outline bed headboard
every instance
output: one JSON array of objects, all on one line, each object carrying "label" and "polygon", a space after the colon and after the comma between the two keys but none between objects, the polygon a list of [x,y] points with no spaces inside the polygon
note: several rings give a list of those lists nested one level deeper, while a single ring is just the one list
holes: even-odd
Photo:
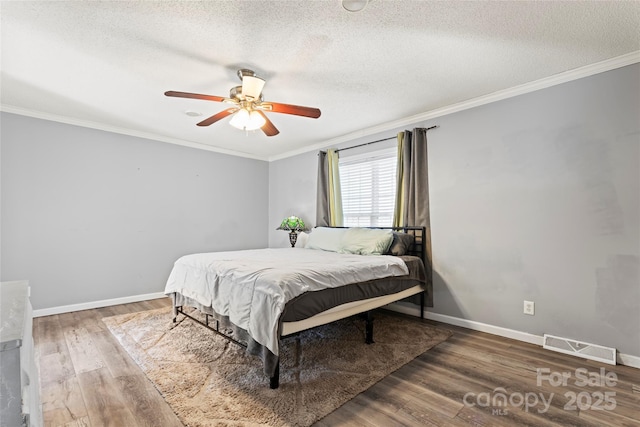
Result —
[{"label": "bed headboard", "polygon": [[[407,255],[411,255],[419,257],[425,262],[425,250],[426,250],[424,242],[425,242],[424,236],[426,235],[426,227],[422,226],[403,226],[401,227],[363,227],[361,228],[380,229],[386,229],[405,233],[410,234],[414,236],[414,241],[412,245],[408,250]],[[334,228],[355,228],[353,227],[331,227]]]}]

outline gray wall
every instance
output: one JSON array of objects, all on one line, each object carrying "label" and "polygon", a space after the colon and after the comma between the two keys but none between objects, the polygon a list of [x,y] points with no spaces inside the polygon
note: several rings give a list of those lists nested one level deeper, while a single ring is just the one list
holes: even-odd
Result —
[{"label": "gray wall", "polygon": [[[539,335],[546,333],[614,347],[625,354],[640,355],[640,64],[630,66],[449,115],[410,127],[440,125],[428,133],[431,217],[435,279],[435,306],[430,311]],[[291,210],[309,216],[311,225],[315,219],[315,152],[270,163],[270,224]],[[288,192],[285,182],[292,176],[312,191]],[[536,316],[523,315],[523,299],[536,302]],[[270,245],[284,245],[286,240],[270,229]]]},{"label": "gray wall", "polygon": [[269,163],[269,182],[275,182],[275,185],[269,185],[269,247],[290,247],[288,232],[276,229],[284,218],[293,215],[300,217],[308,227],[313,227],[315,223],[316,206],[317,158],[317,152],[311,152],[296,156]]},{"label": "gray wall", "polygon": [[1,117],[1,280],[29,279],[32,289],[32,302],[34,310],[163,291],[172,263],[186,253],[265,247],[268,243],[268,163],[32,118],[4,113]]}]

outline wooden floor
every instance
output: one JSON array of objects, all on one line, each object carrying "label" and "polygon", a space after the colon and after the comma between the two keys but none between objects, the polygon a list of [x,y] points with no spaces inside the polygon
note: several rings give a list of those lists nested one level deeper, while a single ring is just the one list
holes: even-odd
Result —
[{"label": "wooden floor", "polygon": [[[318,426],[640,426],[640,370],[623,366],[610,366],[552,352],[533,345],[425,320],[429,324],[455,331],[453,336],[381,381],[317,423]],[[106,328],[101,319],[109,316],[170,306],[169,299],[155,300],[43,317],[34,319],[34,337],[41,378],[41,394],[45,426],[142,426],[169,427],[182,425],[154,387]],[[611,376],[618,376],[614,386]],[[608,375],[609,385],[603,383]]]}]

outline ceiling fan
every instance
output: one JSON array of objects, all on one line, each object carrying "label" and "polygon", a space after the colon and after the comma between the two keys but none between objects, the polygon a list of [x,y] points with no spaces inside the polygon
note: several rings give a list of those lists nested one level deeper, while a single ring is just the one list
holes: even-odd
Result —
[{"label": "ceiling fan", "polygon": [[266,81],[256,76],[254,71],[247,69],[241,69],[236,73],[242,82],[242,86],[237,86],[231,89],[229,98],[225,97],[184,92],[172,91],[165,92],[165,96],[197,99],[234,104],[232,106],[196,124],[200,126],[208,126],[230,115],[235,115],[229,123],[233,126],[246,131],[260,129],[270,137],[276,135],[280,132],[263,112],[273,112],[313,118],[319,118],[322,112],[316,108],[271,102],[267,102],[263,100],[262,90]]}]

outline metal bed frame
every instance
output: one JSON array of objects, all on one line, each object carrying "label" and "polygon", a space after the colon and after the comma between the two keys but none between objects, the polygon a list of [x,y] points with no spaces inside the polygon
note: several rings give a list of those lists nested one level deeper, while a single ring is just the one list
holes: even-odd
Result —
[{"label": "metal bed frame", "polygon": [[[389,229],[395,231],[399,231],[414,235],[414,242],[407,252],[407,255],[418,256],[425,264],[425,243],[426,227],[412,226],[406,226],[402,227],[365,227],[376,229]],[[173,323],[177,322],[177,315],[181,314],[206,328],[227,340],[247,349],[247,344],[237,340],[221,331],[219,327],[219,321],[215,319],[215,327],[210,323],[209,319],[211,315],[204,313],[205,320],[203,321],[195,317],[184,311],[182,306],[174,306],[174,312]],[[365,344],[374,344],[373,335],[373,317],[372,313],[373,309],[369,309],[355,314],[356,315],[363,315],[365,322]],[[279,359],[273,375],[270,379],[270,389],[277,389],[279,386]],[[419,293],[420,301],[420,319],[424,318],[425,299],[426,287]],[[280,334],[279,338],[296,334],[303,331],[302,330],[284,335]],[[325,322],[311,327],[306,330],[315,328],[331,322]],[[353,314],[331,320],[334,321],[353,316]],[[349,228],[347,227],[332,227],[335,228]],[[379,306],[388,304],[384,303]]]}]

